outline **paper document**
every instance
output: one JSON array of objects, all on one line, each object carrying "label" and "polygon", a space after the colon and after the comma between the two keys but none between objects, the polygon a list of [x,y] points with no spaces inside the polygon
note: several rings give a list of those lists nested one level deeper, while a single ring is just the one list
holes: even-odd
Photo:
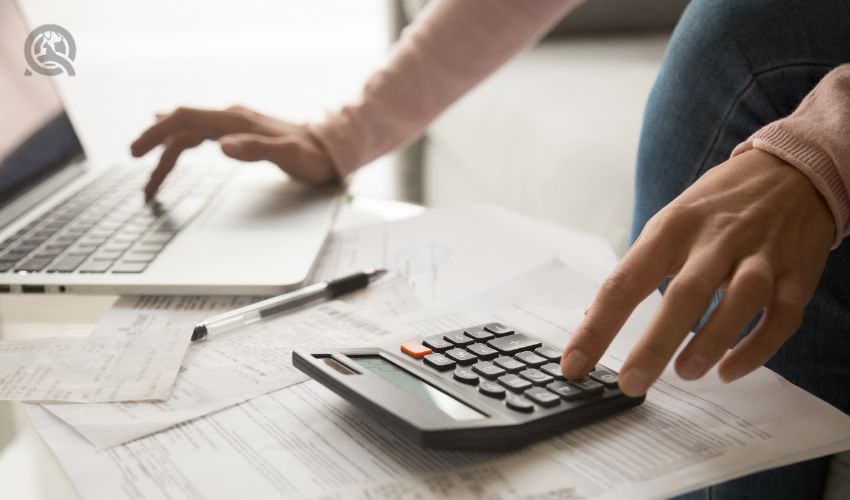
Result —
[{"label": "paper document", "polygon": [[[502,499],[517,498],[661,498],[755,471],[850,448],[850,418],[786,382],[768,370],[761,369],[730,385],[722,384],[713,373],[698,382],[682,382],[669,370],[649,393],[646,403],[613,417],[549,439],[510,454],[426,451],[397,433],[393,427],[373,419],[313,381],[291,386],[180,426],[99,453],[61,422],[36,406],[29,409],[33,423],[57,455],[84,498],[91,500],[256,498],[413,499],[437,497]],[[558,345],[563,343],[598,285],[594,280],[557,262],[550,262],[487,293],[458,304],[390,322],[394,334],[380,338],[390,349],[413,336],[432,334],[482,321],[501,320]],[[657,293],[643,303],[603,362],[617,369],[629,342],[641,333],[659,300]]]},{"label": "paper document", "polygon": [[175,379],[190,340],[183,330],[163,329],[143,333],[129,324],[128,328],[112,330],[109,335],[88,338],[66,337],[25,340],[0,341],[0,400],[78,402],[142,401],[167,399],[171,394]]},{"label": "paper document", "polygon": [[426,305],[452,302],[486,290],[508,278],[524,272],[553,257],[558,257],[565,262],[581,262],[581,272],[599,281],[606,278],[617,258],[606,242],[599,237],[519,215],[500,208],[488,206],[471,206],[460,209],[435,209],[417,217],[400,221],[355,228],[332,233],[316,268],[316,279],[329,279],[370,267],[382,267],[399,274]]},{"label": "paper document", "polygon": [[[354,313],[354,306],[341,301],[322,303],[303,311],[286,314],[211,337],[207,341],[190,345],[170,399],[156,403],[135,403],[72,405],[44,405],[47,409],[67,422],[99,449],[120,444],[227,407],[268,392],[305,380],[306,376],[291,366],[291,350],[328,346],[362,345],[372,343],[386,332],[361,315]],[[395,309],[406,310],[415,300],[400,280],[389,280],[350,295],[351,302],[357,304],[373,304],[377,311]],[[117,312],[104,322],[114,328],[118,324],[138,324],[140,317],[161,319],[146,322],[148,326],[161,326],[168,314],[143,308],[125,309],[119,307]],[[175,316],[185,321],[187,310],[173,304]],[[184,335],[190,335],[191,329],[184,329]]]}]

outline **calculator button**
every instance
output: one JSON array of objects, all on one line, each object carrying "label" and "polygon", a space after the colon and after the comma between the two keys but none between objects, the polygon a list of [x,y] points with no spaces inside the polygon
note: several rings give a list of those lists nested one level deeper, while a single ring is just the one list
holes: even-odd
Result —
[{"label": "calculator button", "polygon": [[510,354],[539,347],[542,343],[538,340],[523,334],[515,334],[490,340],[487,344],[497,350],[505,354]]},{"label": "calculator button", "polygon": [[462,332],[455,332],[443,335],[443,338],[455,346],[462,347],[473,343],[475,341],[473,339],[467,336]]},{"label": "calculator button", "polygon": [[496,365],[504,369],[508,372],[516,372],[526,368],[526,365],[510,357],[502,356],[495,359],[494,362]]},{"label": "calculator button", "polygon": [[454,371],[453,378],[456,380],[465,384],[475,385],[479,382],[479,378],[470,368],[459,367]]},{"label": "calculator button", "polygon": [[534,388],[527,390],[524,394],[527,398],[544,407],[551,407],[560,404],[560,400],[559,396],[541,387],[534,387]]},{"label": "calculator button", "polygon": [[463,349],[459,348],[454,348],[445,352],[445,355],[449,358],[461,364],[471,364],[477,360],[477,356]]},{"label": "calculator button", "polygon": [[478,341],[488,340],[494,337],[494,334],[485,330],[483,327],[472,327],[464,330],[464,333],[468,336]]},{"label": "calculator button", "polygon": [[507,394],[505,402],[507,407],[513,410],[523,412],[532,412],[534,409],[534,404],[527,399],[522,396],[514,394]]},{"label": "calculator button", "polygon": [[561,397],[566,401],[573,401],[582,398],[585,394],[583,391],[563,381],[556,381],[547,385],[546,389]]},{"label": "calculator button", "polygon": [[456,362],[450,359],[444,355],[439,353],[433,353],[424,357],[424,362],[428,365],[439,370],[444,371],[455,367]]},{"label": "calculator button", "polygon": [[514,330],[511,329],[500,323],[491,323],[484,326],[484,329],[492,333],[497,336],[503,336],[513,334]]},{"label": "calculator button", "polygon": [[472,366],[473,370],[480,375],[488,379],[495,379],[507,373],[502,367],[497,366],[490,362],[479,362]]},{"label": "calculator button", "polygon": [[537,385],[541,385],[545,384],[554,380],[551,376],[536,369],[531,368],[521,371],[519,374],[519,376]]},{"label": "calculator button", "polygon": [[611,388],[613,389],[618,387],[618,375],[612,371],[606,370],[597,370],[589,374],[590,378],[602,384],[607,388]]},{"label": "calculator button", "polygon": [[453,347],[453,345],[447,341],[440,335],[438,336],[434,336],[424,339],[422,343],[427,347],[431,349],[435,352],[442,352]]},{"label": "calculator button", "polygon": [[571,380],[569,383],[583,390],[587,394],[591,395],[601,393],[604,387],[603,384],[587,378],[581,378],[583,379]]},{"label": "calculator button", "polygon": [[489,381],[482,381],[478,388],[479,392],[487,396],[500,399],[505,397],[506,392],[504,387],[495,382]]},{"label": "calculator button", "polygon": [[549,346],[544,345],[534,350],[534,352],[538,355],[546,359],[551,362],[558,363],[560,362],[562,351]]},{"label": "calculator button", "polygon": [[538,368],[545,373],[551,376],[557,380],[562,380],[563,378],[562,371],[560,365],[555,363],[549,363]]},{"label": "calculator button", "polygon": [[432,349],[425,346],[418,342],[412,341],[403,343],[400,347],[401,351],[410,356],[416,359],[421,359],[427,355],[432,353]]},{"label": "calculator button", "polygon": [[473,343],[465,348],[480,358],[487,360],[495,358],[498,354],[498,352],[490,347],[482,343]]},{"label": "calculator button", "polygon": [[513,374],[508,374],[502,376],[498,378],[498,382],[505,387],[513,391],[518,392],[524,391],[532,386],[531,382],[528,381]]},{"label": "calculator button", "polygon": [[531,367],[537,367],[543,365],[548,361],[546,359],[530,351],[524,351],[516,354],[514,358],[522,362]]}]

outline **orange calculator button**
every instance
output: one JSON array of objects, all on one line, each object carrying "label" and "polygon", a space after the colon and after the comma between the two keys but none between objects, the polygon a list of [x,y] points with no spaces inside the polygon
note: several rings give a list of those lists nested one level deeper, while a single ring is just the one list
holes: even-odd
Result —
[{"label": "orange calculator button", "polygon": [[432,353],[431,349],[418,342],[411,341],[403,343],[400,347],[401,351],[410,356],[416,359],[420,359]]}]

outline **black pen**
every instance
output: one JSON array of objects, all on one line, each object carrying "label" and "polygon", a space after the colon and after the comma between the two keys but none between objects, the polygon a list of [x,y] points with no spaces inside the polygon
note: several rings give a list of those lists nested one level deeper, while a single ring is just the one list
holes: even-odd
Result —
[{"label": "black pen", "polygon": [[208,335],[247,325],[291,309],[320,299],[329,300],[359,289],[365,288],[387,272],[383,269],[369,269],[327,282],[316,283],[291,292],[280,295],[212,317],[196,325],[192,333],[191,342],[203,341]]}]

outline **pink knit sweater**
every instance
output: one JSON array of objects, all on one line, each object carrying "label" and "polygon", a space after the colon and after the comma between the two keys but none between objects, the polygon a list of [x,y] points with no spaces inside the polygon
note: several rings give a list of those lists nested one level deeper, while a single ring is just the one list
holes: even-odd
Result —
[{"label": "pink knit sweater", "polygon": [[[405,32],[396,45],[386,66],[369,79],[359,100],[331,113],[322,121],[307,125],[328,150],[339,174],[343,176],[378,157],[414,141],[438,114],[517,53],[538,41],[557,21],[583,0],[432,0]],[[837,230],[836,246],[850,231],[850,64],[845,64],[830,72],[790,116],[766,126],[733,151],[734,156],[754,147],[772,153],[800,169],[810,178],[826,200],[835,218]]]}]

